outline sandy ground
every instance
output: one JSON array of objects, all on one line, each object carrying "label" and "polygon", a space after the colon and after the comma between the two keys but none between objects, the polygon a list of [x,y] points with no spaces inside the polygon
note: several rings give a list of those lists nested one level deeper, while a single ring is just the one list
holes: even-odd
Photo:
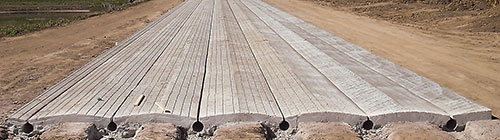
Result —
[{"label": "sandy ground", "polygon": [[301,19],[364,48],[376,54],[409,69],[434,81],[468,98],[492,109],[494,115],[500,116],[500,34],[496,33],[473,33],[457,31],[444,31],[440,32],[423,30],[418,28],[404,26],[362,16],[325,6],[321,6],[311,1],[293,0],[262,0]]},{"label": "sandy ground", "polygon": [[17,37],[0,39],[0,107],[0,114],[4,124],[6,117],[17,109],[43,92],[47,88],[61,80],[72,72],[91,60],[107,49],[114,46],[116,42],[118,42],[128,37],[173,7],[181,3],[184,0],[152,0],[126,10],[91,18],[86,20],[76,22],[63,27],[54,28]]},{"label": "sandy ground", "polygon": [[309,123],[301,123],[299,127],[298,132],[294,134],[293,138],[295,139],[320,140],[360,140],[359,136],[352,129],[349,125],[345,123],[333,122],[329,122],[325,123],[321,122],[311,122]]}]

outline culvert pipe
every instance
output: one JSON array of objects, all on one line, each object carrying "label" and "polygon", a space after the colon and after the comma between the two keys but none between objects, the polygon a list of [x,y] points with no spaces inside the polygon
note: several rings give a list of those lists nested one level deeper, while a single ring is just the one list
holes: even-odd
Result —
[{"label": "culvert pipe", "polygon": [[201,132],[202,131],[204,127],[203,123],[198,120],[197,121],[193,123],[192,128],[195,132]]},{"label": "culvert pipe", "polygon": [[458,125],[457,126],[457,121],[455,119],[451,118],[450,118],[444,126],[443,128],[448,131],[452,131],[456,129]]},{"label": "culvert pipe", "polygon": [[283,121],[279,123],[279,128],[282,130],[287,130],[289,127],[290,125],[284,118]]},{"label": "culvert pipe", "polygon": [[34,126],[28,122],[27,122],[21,126],[21,131],[25,133],[30,133],[34,130]]},{"label": "culvert pipe", "polygon": [[113,121],[112,121],[107,125],[106,129],[107,127],[107,130],[112,131],[116,131],[117,129],[117,124]]},{"label": "culvert pipe", "polygon": [[366,130],[368,130],[373,129],[374,125],[374,123],[369,119],[368,119],[362,123],[362,128]]}]

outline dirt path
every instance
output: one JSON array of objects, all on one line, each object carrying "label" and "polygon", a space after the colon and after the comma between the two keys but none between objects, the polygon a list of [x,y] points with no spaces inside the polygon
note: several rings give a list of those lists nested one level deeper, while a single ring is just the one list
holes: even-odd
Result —
[{"label": "dirt path", "polygon": [[104,15],[73,23],[64,27],[50,29],[22,36],[0,40],[0,107],[0,113],[2,120],[5,120],[6,116],[14,112],[15,110],[43,92],[47,88],[61,80],[72,72],[88,62],[107,49],[114,46],[116,42],[121,41],[146,25],[173,7],[181,3],[183,0],[152,0],[126,10]]},{"label": "dirt path", "polygon": [[330,7],[322,6],[309,1],[293,0],[263,0],[266,2],[306,21],[333,34],[343,38],[372,52],[411,70],[455,91],[468,98],[492,109],[495,116],[500,116],[500,34],[490,33],[467,33],[458,31],[448,32],[425,31],[420,29],[398,25],[383,21],[360,16],[342,11],[336,10]]}]

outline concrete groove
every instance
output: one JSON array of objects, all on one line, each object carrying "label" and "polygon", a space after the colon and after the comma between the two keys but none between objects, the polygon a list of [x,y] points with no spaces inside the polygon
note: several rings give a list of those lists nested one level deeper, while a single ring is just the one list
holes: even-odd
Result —
[{"label": "concrete groove", "polygon": [[[15,124],[49,124],[63,122],[92,122],[103,127],[112,121],[119,124],[131,122],[141,123],[150,122],[167,122],[189,127],[194,121],[200,121],[207,126],[240,121],[262,121],[276,123],[285,120],[296,126],[298,122],[325,121],[338,121],[360,126],[368,118],[376,125],[397,121],[426,121],[443,126],[451,119],[456,120],[459,126],[463,126],[467,121],[490,119],[491,110],[475,103],[427,79],[316,27],[258,0],[187,0],[178,6],[73,73],[12,114],[8,122]],[[143,97],[142,102],[134,106],[135,101]]]}]

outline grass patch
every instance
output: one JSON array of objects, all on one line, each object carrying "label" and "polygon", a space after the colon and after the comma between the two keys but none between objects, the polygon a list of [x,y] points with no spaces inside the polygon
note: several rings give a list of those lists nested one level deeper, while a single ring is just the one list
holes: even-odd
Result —
[{"label": "grass patch", "polygon": [[140,0],[140,2],[133,2],[136,0],[0,0],[0,11],[20,11],[43,10],[67,10],[71,9],[76,10],[90,10],[90,13],[27,13],[5,14],[0,14],[0,38],[5,37],[11,37],[20,35],[34,31],[37,31],[56,26],[60,26],[72,22],[72,21],[85,19],[89,17],[102,14],[108,12],[124,10],[126,8],[148,0]]},{"label": "grass patch", "polygon": [[13,36],[30,32],[35,31],[37,31],[51,27],[58,26],[60,26],[71,22],[71,20],[65,19],[60,19],[58,20],[50,20],[46,22],[42,23],[32,24],[24,24],[16,26],[12,26],[3,28],[0,28],[0,37]]},{"label": "grass patch", "polygon": [[26,6],[33,5],[68,5],[77,6],[75,5],[84,6],[97,6],[103,4],[101,3],[106,3],[114,5],[118,5],[125,4],[131,2],[128,0],[0,0],[0,5],[22,5]]}]

